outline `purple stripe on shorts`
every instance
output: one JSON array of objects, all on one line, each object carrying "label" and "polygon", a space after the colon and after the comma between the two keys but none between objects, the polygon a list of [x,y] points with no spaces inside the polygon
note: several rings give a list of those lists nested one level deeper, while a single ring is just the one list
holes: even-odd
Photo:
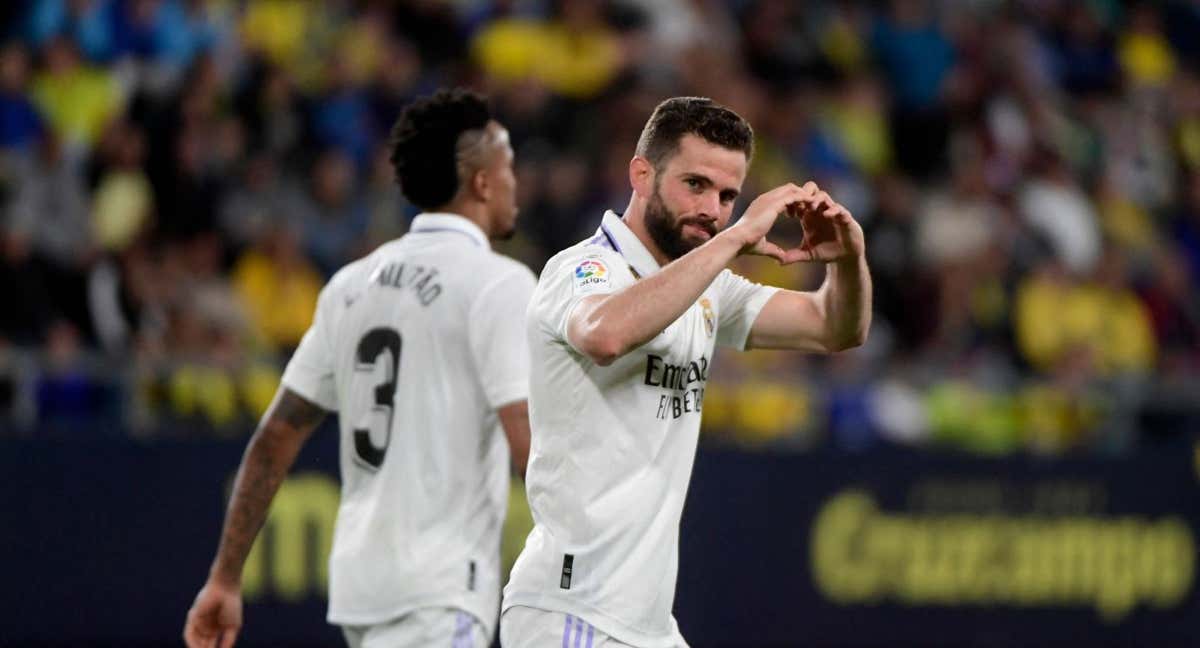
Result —
[{"label": "purple stripe on shorts", "polygon": [[582,619],[576,617],[576,633],[574,645],[574,648],[580,648],[581,642],[583,635],[583,627],[584,623]]},{"label": "purple stripe on shorts", "polygon": [[586,648],[592,648],[593,644],[594,627],[588,624],[588,628],[587,643]]},{"label": "purple stripe on shorts", "polygon": [[570,648],[569,641],[572,625],[572,621],[573,617],[570,615],[566,615],[566,621],[565,623],[562,641],[562,648]]},{"label": "purple stripe on shorts", "polygon": [[459,611],[457,615],[456,624],[456,628],[454,637],[453,648],[470,648],[468,643],[469,635],[467,631],[469,624],[468,616],[465,612]]}]

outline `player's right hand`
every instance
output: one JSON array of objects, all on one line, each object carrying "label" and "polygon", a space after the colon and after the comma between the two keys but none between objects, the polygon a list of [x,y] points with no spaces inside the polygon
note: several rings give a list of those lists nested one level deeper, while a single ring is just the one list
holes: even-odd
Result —
[{"label": "player's right hand", "polygon": [[188,648],[229,648],[233,646],[242,624],[242,599],[240,587],[220,583],[210,579],[200,591],[187,615],[183,637]]},{"label": "player's right hand", "polygon": [[760,195],[751,203],[736,224],[722,233],[736,238],[740,245],[741,253],[772,257],[781,263],[795,262],[795,256],[767,239],[767,235],[779,216],[799,206],[817,207],[818,198],[815,184],[810,182],[803,187],[790,183],[778,187]]}]

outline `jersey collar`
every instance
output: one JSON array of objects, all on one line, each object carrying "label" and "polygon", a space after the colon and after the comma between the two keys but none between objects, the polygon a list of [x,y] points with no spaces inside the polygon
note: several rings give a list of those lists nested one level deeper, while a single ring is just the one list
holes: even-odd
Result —
[{"label": "jersey collar", "polygon": [[481,228],[473,222],[460,215],[448,213],[422,213],[414,218],[409,232],[414,233],[454,232],[468,237],[477,245],[490,250],[489,240]]},{"label": "jersey collar", "polygon": [[605,213],[600,227],[601,232],[630,265],[639,276],[644,277],[650,276],[659,270],[660,266],[653,256],[633,232],[615,212],[610,210]]}]

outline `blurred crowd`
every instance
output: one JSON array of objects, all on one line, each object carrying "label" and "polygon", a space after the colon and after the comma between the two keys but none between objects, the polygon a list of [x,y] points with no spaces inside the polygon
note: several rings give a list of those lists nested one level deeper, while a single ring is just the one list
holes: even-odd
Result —
[{"label": "blurred crowd", "polygon": [[[29,0],[0,11],[0,282],[13,288],[0,317],[0,429],[29,433],[245,434],[270,400],[283,364],[307,327],[321,285],[336,268],[403,232],[415,210],[399,196],[387,160],[387,132],[405,102],[445,84],[467,84],[488,93],[516,148],[521,212],[519,235],[501,248],[538,271],[549,256],[593,232],[605,208],[622,209],[629,197],[626,167],[643,122],[660,99],[680,94],[709,96],[737,110],[755,126],[757,150],[743,196],[789,181],[814,179],[850,208],[864,227],[875,284],[875,321],[867,346],[829,359],[780,353],[722,354],[705,400],[707,438],[773,448],[830,443],[855,450],[885,441],[993,453],[1123,452],[1200,423],[1200,1],[1131,3],[1114,0],[894,0],[889,2],[745,0]],[[739,271],[764,282],[806,290],[820,285],[821,267],[780,267],[752,258]]]}]

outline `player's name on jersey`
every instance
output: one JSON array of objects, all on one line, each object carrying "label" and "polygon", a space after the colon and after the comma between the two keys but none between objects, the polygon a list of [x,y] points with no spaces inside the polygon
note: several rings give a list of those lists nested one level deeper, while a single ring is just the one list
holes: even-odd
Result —
[{"label": "player's name on jersey", "polygon": [[382,286],[394,288],[410,288],[414,290],[422,306],[429,306],[442,292],[442,285],[436,282],[438,271],[436,267],[421,265],[412,265],[401,262],[387,264],[376,271],[372,277],[372,281]]},{"label": "player's name on jersey", "polygon": [[656,414],[657,418],[663,420],[669,418],[676,419],[687,413],[700,413],[704,394],[704,385],[707,379],[709,362],[705,356],[684,364],[674,364],[655,354],[648,354],[644,382],[646,386],[666,388],[682,393],[676,394],[663,394],[660,399]]}]

